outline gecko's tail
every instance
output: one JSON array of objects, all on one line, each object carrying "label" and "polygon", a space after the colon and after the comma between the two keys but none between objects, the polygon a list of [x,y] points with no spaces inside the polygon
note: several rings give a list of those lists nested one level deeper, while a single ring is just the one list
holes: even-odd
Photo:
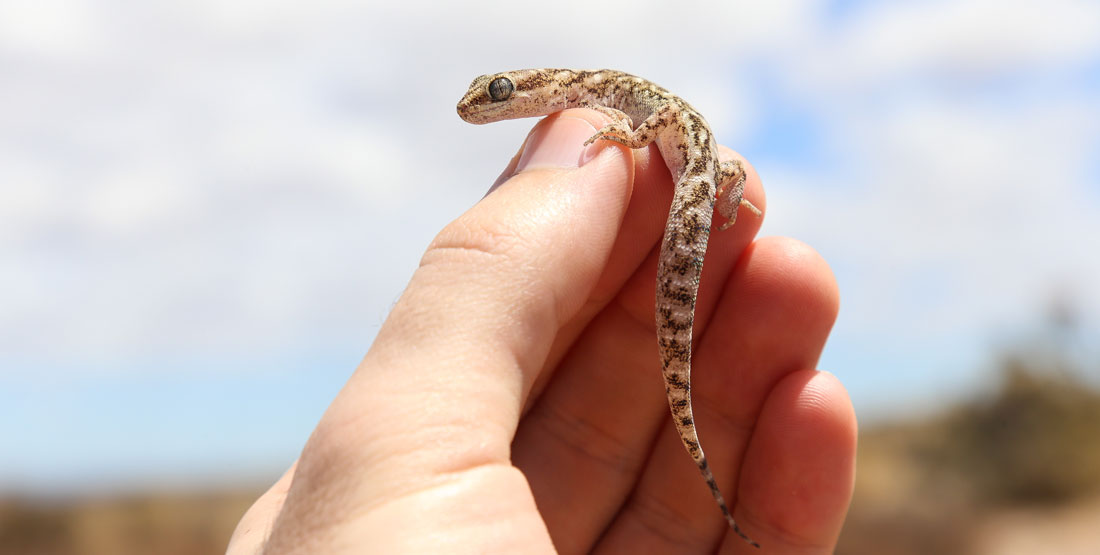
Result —
[{"label": "gecko's tail", "polygon": [[[723,515],[733,531],[752,546],[759,548],[761,546],[745,534],[735,521],[722,495],[701,447],[695,426],[690,396],[690,374],[677,368],[674,362],[668,365],[663,373],[674,425],[686,450],[699,469]],[[689,338],[686,344],[690,344]]]},{"label": "gecko's tail", "polygon": [[715,500],[719,506],[724,517],[734,532],[753,547],[760,548],[760,544],[753,540],[745,533],[740,528],[734,519],[728,506],[722,495],[705,457],[700,451],[700,457],[697,464]]}]

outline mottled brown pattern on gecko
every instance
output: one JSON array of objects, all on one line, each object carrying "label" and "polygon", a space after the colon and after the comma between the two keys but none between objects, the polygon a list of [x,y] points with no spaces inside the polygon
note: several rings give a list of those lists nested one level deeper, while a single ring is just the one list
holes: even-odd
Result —
[{"label": "mottled brown pattern on gecko", "polygon": [[746,175],[738,161],[719,163],[716,143],[704,118],[685,101],[649,81],[614,70],[527,69],[484,75],[475,79],[457,106],[459,116],[475,125],[513,118],[541,116],[575,107],[595,108],[613,119],[584,144],[599,140],[613,141],[631,148],[642,148],[655,141],[676,185],[660,251],[656,292],[656,319],[659,357],[673,422],[685,447],[697,465],[730,527],[749,543],[759,548],[736,524],[717,485],[698,440],[691,404],[690,385],[692,330],[700,277],[715,208],[727,219],[721,230],[734,224],[739,206],[744,205],[759,216],[760,212],[742,197]]}]

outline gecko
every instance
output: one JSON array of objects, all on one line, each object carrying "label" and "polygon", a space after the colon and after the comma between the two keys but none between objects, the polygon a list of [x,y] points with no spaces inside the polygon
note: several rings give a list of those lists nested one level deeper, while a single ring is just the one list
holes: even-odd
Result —
[{"label": "gecko", "polygon": [[592,108],[609,116],[612,121],[583,143],[587,146],[598,140],[612,141],[632,149],[644,148],[654,141],[675,183],[674,193],[659,253],[656,286],[656,328],[663,379],[674,425],[685,448],[701,472],[726,521],[735,533],[755,547],[760,547],[739,528],[722,495],[699,442],[692,411],[690,381],[694,312],[715,206],[726,220],[719,229],[727,229],[735,223],[738,209],[742,205],[759,217],[762,212],[743,197],[746,173],[738,160],[719,162],[716,142],[706,120],[684,100],[650,81],[616,70],[526,69],[478,76],[457,105],[458,116],[469,123],[482,124],[508,119],[542,116],[574,107]]}]

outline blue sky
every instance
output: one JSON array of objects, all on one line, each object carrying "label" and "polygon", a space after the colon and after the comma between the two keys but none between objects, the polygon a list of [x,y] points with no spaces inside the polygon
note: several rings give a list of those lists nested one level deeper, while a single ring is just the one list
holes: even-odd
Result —
[{"label": "blue sky", "polygon": [[0,490],[53,495],[76,491],[266,482],[293,460],[322,411],[356,365],[434,233],[481,197],[534,122],[508,122],[475,129],[456,118],[454,104],[474,75],[505,69],[549,66],[623,69],[649,78],[687,98],[708,117],[718,138],[753,161],[766,184],[769,212],[762,234],[793,236],[817,248],[831,263],[841,285],[842,313],[821,364],[848,385],[863,423],[923,412],[989,386],[990,348],[1034,326],[1053,299],[1071,298],[1088,337],[1100,328],[1100,4],[1068,1],[844,2],[681,2],[674,12],[664,2],[557,2],[553,10],[523,13],[513,2],[444,7],[322,0],[309,3],[183,1],[145,4],[45,0],[0,3],[0,461]]}]

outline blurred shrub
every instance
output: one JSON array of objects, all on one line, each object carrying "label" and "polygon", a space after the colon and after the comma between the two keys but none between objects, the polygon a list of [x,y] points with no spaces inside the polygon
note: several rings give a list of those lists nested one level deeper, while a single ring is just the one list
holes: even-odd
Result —
[{"label": "blurred shrub", "polygon": [[[1089,374],[1057,354],[1057,350],[1033,348],[1023,354],[1005,354],[997,366],[998,382],[985,394],[933,416],[877,426],[861,432],[856,486],[853,503],[837,552],[843,554],[883,553],[904,554],[937,553],[976,553],[977,532],[995,515],[1017,510],[1044,511],[1052,515],[1076,501],[1088,502],[1100,496],[1100,391],[1086,379]],[[1100,551],[1100,537],[1095,543]]]},{"label": "blurred shrub", "polygon": [[943,460],[973,482],[979,502],[983,504],[1061,504],[1100,493],[1100,394],[1072,372],[1053,371],[1040,361],[1017,357],[1004,361],[1002,383],[997,394],[990,399],[959,408],[948,415],[942,425],[945,436]]}]

